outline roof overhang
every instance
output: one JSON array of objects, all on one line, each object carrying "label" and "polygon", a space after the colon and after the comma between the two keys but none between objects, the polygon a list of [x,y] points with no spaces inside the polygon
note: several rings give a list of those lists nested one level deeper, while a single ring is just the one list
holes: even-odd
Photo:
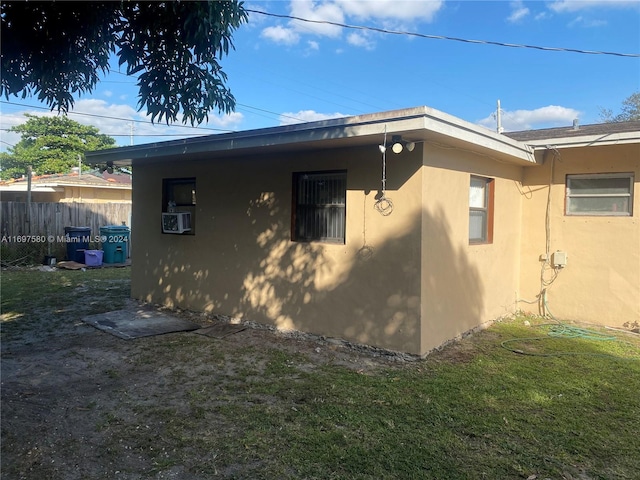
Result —
[{"label": "roof overhang", "polygon": [[[63,192],[65,188],[55,185],[31,185],[31,192],[33,193],[48,192],[46,193],[59,192]],[[21,184],[0,185],[0,192],[25,192],[30,191],[27,184],[19,183]]]},{"label": "roof overhang", "polygon": [[428,107],[406,109],[328,120],[222,134],[90,152],[86,154],[86,161],[97,166],[111,163],[116,166],[125,166],[149,163],[189,159],[205,159],[212,160],[247,155],[301,152],[322,149],[360,147],[369,145],[376,149],[383,141],[385,130],[390,140],[392,135],[402,135],[403,139],[409,141],[429,143],[473,151],[500,161],[522,165],[535,164],[534,150],[526,144],[450,115]]},{"label": "roof overhang", "polygon": [[541,148],[572,148],[598,146],[618,145],[629,144],[640,144],[640,131],[633,131],[629,132],[620,132],[601,135],[590,135],[566,137],[537,140],[529,140],[524,143],[537,150]]}]

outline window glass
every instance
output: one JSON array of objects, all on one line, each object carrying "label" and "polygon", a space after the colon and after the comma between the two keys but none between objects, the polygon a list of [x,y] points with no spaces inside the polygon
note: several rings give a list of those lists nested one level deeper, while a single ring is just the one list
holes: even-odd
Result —
[{"label": "window glass", "polygon": [[177,224],[179,231],[186,230],[182,234],[189,235],[195,235],[196,191],[196,179],[192,177],[188,178],[171,178],[163,179],[163,187],[162,210],[163,214],[167,214],[182,213],[181,218],[177,219],[178,215],[163,215],[163,232],[168,231],[167,222],[172,222]]},{"label": "window glass", "polygon": [[294,186],[293,239],[300,241],[311,241],[315,240],[344,243],[345,239],[346,207],[346,171],[338,172],[303,172],[294,174]]},{"label": "window glass", "polygon": [[469,239],[470,243],[492,243],[493,224],[493,180],[488,178],[470,176],[469,199]]},{"label": "window glass", "polygon": [[633,174],[595,174],[593,175],[568,175],[566,193],[566,215],[589,215],[628,216],[632,214]]}]

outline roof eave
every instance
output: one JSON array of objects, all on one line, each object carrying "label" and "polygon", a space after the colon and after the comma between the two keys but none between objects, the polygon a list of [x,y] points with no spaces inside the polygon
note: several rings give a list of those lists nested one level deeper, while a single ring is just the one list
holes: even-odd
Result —
[{"label": "roof eave", "polygon": [[640,144],[640,132],[634,131],[630,132],[623,132],[600,135],[590,135],[554,138],[521,141],[532,147],[538,149],[542,147],[567,148],[586,147],[598,145],[599,146],[629,144]]},{"label": "roof eave", "polygon": [[536,164],[532,148],[522,143],[429,107],[407,109],[328,120],[223,134],[90,152],[85,157],[90,164],[104,164],[111,162],[115,165],[122,166],[148,160],[153,161],[208,154],[207,157],[240,155],[246,152],[264,150],[274,153],[283,150],[301,150],[325,147],[342,147],[382,143],[385,130],[387,135],[402,134],[407,140],[450,144],[477,151],[482,154],[516,164]]}]

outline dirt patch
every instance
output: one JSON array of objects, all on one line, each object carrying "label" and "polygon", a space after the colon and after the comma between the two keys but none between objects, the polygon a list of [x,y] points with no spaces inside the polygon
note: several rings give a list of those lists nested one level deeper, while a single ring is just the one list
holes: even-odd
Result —
[{"label": "dirt patch", "polygon": [[[263,410],[280,401],[268,393],[251,391],[253,381],[271,375],[285,375],[293,378],[337,365],[362,373],[415,360],[413,357],[332,339],[295,332],[279,332],[262,325],[246,323],[244,330],[219,338],[185,332],[128,340],[123,340],[81,321],[88,314],[106,311],[103,300],[88,300],[96,285],[70,282],[66,299],[46,307],[33,307],[28,313],[2,312],[2,479],[166,479],[234,478],[254,478],[260,467],[250,457],[219,463],[216,456],[224,454],[223,439],[233,437],[237,426],[228,424],[225,416],[211,414],[229,408],[260,406]],[[233,321],[225,317],[212,317],[181,311],[174,314],[204,327]],[[114,294],[127,291],[128,282],[116,279],[99,283],[101,291]],[[181,435],[193,435],[186,455],[175,442]],[[123,307],[133,312],[141,305],[128,299]]]}]

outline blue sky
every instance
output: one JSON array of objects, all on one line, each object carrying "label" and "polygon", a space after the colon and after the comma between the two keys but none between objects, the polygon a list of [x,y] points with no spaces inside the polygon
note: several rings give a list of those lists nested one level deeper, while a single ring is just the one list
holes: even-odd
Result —
[{"label": "blue sky", "polygon": [[[624,99],[640,89],[640,58],[548,51],[379,33],[297,21],[252,13],[248,23],[234,34],[235,50],[221,62],[238,105],[232,115],[211,115],[209,122],[196,129],[178,125],[151,124],[145,112],[137,112],[135,80],[115,71],[106,76],[95,91],[78,99],[69,117],[81,123],[90,124],[115,137],[119,145],[140,144],[196,135],[276,126],[291,123],[426,105],[494,130],[496,101],[501,100],[503,127],[507,131],[570,125],[576,117],[581,124],[600,123],[602,107],[618,112]],[[632,54],[640,54],[640,1],[594,0],[513,1],[391,0],[246,1],[246,8],[276,14],[422,34],[503,43]],[[3,130],[24,121],[24,112],[40,115],[52,114],[34,99],[11,97],[1,103],[2,151],[19,139]]]}]

